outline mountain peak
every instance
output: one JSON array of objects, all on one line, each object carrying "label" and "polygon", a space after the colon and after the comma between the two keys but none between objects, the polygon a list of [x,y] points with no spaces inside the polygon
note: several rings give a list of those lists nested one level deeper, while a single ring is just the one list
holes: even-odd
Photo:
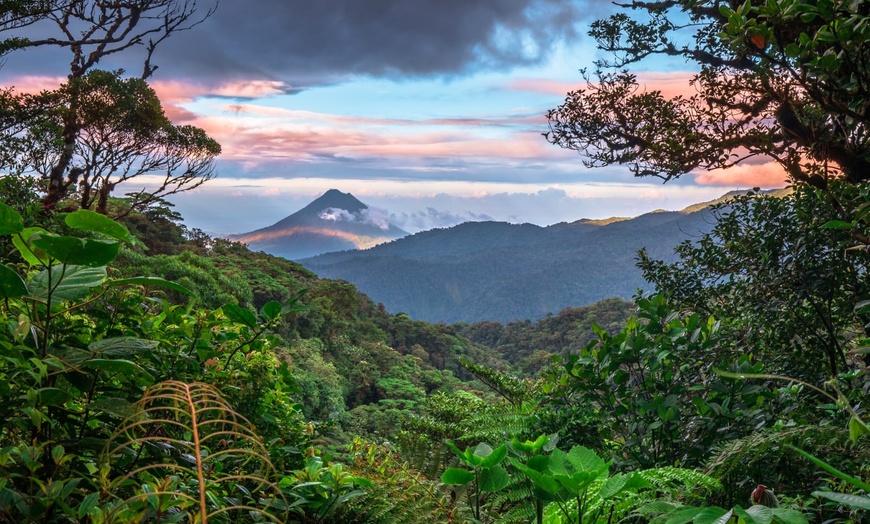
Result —
[{"label": "mountain peak", "polygon": [[343,193],[336,189],[330,189],[309,204],[297,213],[297,215],[316,215],[319,217],[324,210],[331,209],[342,209],[352,214],[357,214],[369,207],[349,193]]},{"label": "mountain peak", "polygon": [[391,223],[384,212],[373,210],[349,193],[344,193],[336,189],[331,189],[300,210],[272,225],[252,232],[234,235],[229,238],[248,244],[252,248],[261,250],[290,259],[300,259],[327,252],[354,249],[364,249],[408,234]]}]

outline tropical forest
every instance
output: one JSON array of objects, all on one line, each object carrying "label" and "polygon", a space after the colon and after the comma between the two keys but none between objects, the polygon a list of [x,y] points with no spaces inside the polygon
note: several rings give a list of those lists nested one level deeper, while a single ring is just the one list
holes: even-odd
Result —
[{"label": "tropical forest", "polygon": [[[752,190],[713,205],[711,231],[681,244],[666,261],[639,250],[635,260],[651,290],[553,312],[537,320],[428,323],[378,304],[346,281],[320,278],[301,265],[186,226],[170,199],[214,179],[221,145],[198,126],[173,124],[151,85],[154,50],[180,32],[196,32],[212,11],[192,0],[0,0],[0,52],[9,57],[37,47],[57,55],[65,81],[56,89],[33,92],[5,86],[0,96],[0,523],[529,523],[790,524],[870,521],[870,378],[870,4],[859,0],[637,0],[617,4],[616,13],[593,23],[588,36],[607,57],[585,73],[585,84],[547,114],[541,141],[576,152],[586,167],[621,166],[636,175],[671,181],[693,171],[728,172],[761,158],[777,162],[788,175],[789,187],[773,194]],[[694,66],[693,95],[671,97],[641,88],[632,67],[659,54]],[[126,57],[133,48],[141,52],[124,70],[99,69],[108,58]],[[54,27],[53,38],[31,38],[33,27]]]}]

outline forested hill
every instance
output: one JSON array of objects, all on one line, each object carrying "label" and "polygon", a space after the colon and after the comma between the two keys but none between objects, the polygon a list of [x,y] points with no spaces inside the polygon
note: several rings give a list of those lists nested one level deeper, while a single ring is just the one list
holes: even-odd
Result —
[{"label": "forested hill", "polygon": [[497,222],[469,222],[451,228],[426,231],[363,251],[344,251],[301,260],[302,264],[322,277],[347,280],[392,312],[405,312],[412,318],[434,322],[474,322],[488,320],[507,322],[518,319],[538,319],[566,308],[585,305],[610,297],[631,298],[639,288],[649,288],[635,265],[638,250],[645,247],[654,258],[672,260],[674,247],[682,241],[699,238],[701,234],[711,230],[714,222],[712,214],[704,208],[688,212],[654,212],[631,219],[598,222],[584,220],[545,227]]}]

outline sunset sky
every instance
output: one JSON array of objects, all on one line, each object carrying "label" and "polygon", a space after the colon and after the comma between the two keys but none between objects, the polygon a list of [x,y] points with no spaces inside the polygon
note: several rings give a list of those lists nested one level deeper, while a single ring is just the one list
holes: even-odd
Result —
[{"label": "sunset sky", "polygon": [[[612,3],[595,0],[222,0],[216,13],[196,28],[168,39],[154,57],[159,68],[150,80],[174,122],[201,126],[223,145],[216,179],[197,190],[172,199],[188,224],[214,233],[241,232],[264,227],[296,211],[331,187],[349,193],[391,217],[395,224],[411,232],[473,220],[489,219],[546,224],[577,219],[636,215],[659,208],[678,209],[737,188],[784,186],[784,175],[770,165],[745,166],[725,172],[691,174],[663,186],[658,179],[634,179],[625,168],[585,169],[578,154],[549,145],[541,134],[547,130],[545,112],[561,103],[567,91],[585,85],[578,69],[590,67],[598,53],[585,31],[590,21],[607,14]],[[10,54],[0,72],[0,84],[26,90],[52,86],[65,76],[69,57],[64,50],[43,48]],[[692,65],[680,62],[649,62],[637,72],[647,88],[672,93],[687,92]],[[133,75],[141,71],[141,57],[131,51],[99,65],[106,69],[124,68]]]}]

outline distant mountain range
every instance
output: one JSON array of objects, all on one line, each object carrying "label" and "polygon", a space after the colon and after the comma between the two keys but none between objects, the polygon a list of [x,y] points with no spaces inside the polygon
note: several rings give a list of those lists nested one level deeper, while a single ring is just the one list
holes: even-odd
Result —
[{"label": "distant mountain range", "polygon": [[600,225],[590,222],[562,223],[546,227],[498,222],[469,222],[447,229],[429,230],[363,251],[337,252],[301,260],[301,264],[321,277],[346,280],[394,313],[404,312],[414,319],[447,323],[491,320],[506,322],[518,319],[536,319],[572,306],[582,306],[610,297],[631,298],[638,288],[648,287],[635,265],[636,252],[644,246],[656,258],[672,259],[674,247],[681,241],[699,236],[712,228],[712,215],[706,210],[688,214],[673,212],[650,213],[636,218]]},{"label": "distant mountain range", "polygon": [[261,251],[292,260],[315,256],[324,253],[352,249],[363,249],[404,236],[409,234],[392,224],[349,193],[331,189],[299,211],[270,226],[246,233],[227,236],[232,240],[247,244],[252,250]]},{"label": "distant mountain range", "polygon": [[609,297],[631,298],[637,290],[650,288],[635,265],[638,250],[645,247],[652,257],[672,262],[674,246],[685,240],[694,240],[713,229],[714,218],[708,206],[744,192],[730,192],[716,201],[697,204],[678,212],[657,211],[634,218],[587,220],[544,226],[498,222],[468,222],[450,228],[428,230],[410,236],[351,195],[332,189],[304,208],[269,227],[229,237],[257,250],[297,261],[321,277],[346,280],[394,313],[403,312],[418,320],[452,323],[458,322],[535,320],[568,307],[584,306]]}]

